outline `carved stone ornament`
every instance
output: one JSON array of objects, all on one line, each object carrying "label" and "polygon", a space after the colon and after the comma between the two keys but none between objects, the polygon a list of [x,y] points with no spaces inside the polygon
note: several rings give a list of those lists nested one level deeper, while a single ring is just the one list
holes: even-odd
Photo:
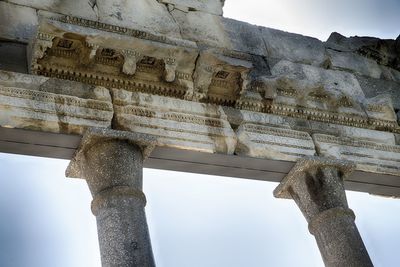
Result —
[{"label": "carved stone ornament", "polygon": [[171,97],[193,101],[233,107],[240,109],[335,124],[400,133],[393,106],[385,103],[381,96],[371,99],[366,98],[354,74],[338,70],[331,70],[293,62],[283,59],[273,66],[270,72],[269,67],[259,67],[266,64],[267,59],[262,57],[220,48],[200,47],[194,42],[190,41],[75,17],[46,13],[40,19],[36,37],[31,44],[30,68],[33,73],[50,77],[71,80],[93,85]]}]

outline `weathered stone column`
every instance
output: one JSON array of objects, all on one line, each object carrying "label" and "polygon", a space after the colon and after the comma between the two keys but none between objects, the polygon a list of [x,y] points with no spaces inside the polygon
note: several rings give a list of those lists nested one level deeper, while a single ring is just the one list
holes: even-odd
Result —
[{"label": "weathered stone column", "polygon": [[150,152],[154,145],[154,140],[147,135],[116,131],[104,129],[90,129],[83,137],[81,145],[67,170],[67,177],[80,177],[85,178],[93,197],[92,206],[92,212],[96,216],[102,266],[127,266],[148,267],[155,266],[144,209],[147,200],[142,190],[142,176],[143,160]]},{"label": "weathered stone column", "polygon": [[324,262],[326,266],[373,266],[354,221],[356,216],[348,206],[344,188],[343,179],[347,176],[354,170],[354,166],[347,162],[313,157],[309,158],[300,159],[294,167],[274,191],[274,196],[280,198],[292,198],[296,203],[302,212],[309,224],[309,230],[315,237]]}]

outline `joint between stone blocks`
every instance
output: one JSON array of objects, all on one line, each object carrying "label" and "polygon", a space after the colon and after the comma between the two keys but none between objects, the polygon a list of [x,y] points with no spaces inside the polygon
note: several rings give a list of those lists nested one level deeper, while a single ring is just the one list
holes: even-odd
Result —
[{"label": "joint between stone blocks", "polygon": [[116,186],[111,188],[104,190],[95,195],[92,201],[91,206],[92,213],[96,216],[99,210],[107,207],[112,206],[112,201],[116,199],[122,199],[133,198],[137,199],[145,206],[147,202],[145,195],[141,190],[137,189],[127,186]]}]

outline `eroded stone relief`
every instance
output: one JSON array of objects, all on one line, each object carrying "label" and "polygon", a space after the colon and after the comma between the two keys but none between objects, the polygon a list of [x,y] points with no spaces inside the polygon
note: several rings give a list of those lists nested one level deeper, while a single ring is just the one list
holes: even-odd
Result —
[{"label": "eroded stone relief", "polygon": [[[400,93],[399,40],[381,40],[374,38],[347,38],[334,33],[325,43],[313,38],[248,24],[221,17],[223,1],[215,0],[212,4],[202,5],[200,1],[183,1],[173,0],[130,4],[126,6],[121,2],[111,6],[103,1],[91,1],[90,15],[62,11],[64,7],[35,1],[30,4],[16,0],[24,9],[39,8],[38,17],[30,25],[21,21],[22,27],[37,27],[36,33],[21,37],[30,39],[29,58],[30,75],[1,72],[13,78],[1,80],[2,126],[57,132],[81,134],[88,126],[95,126],[150,134],[158,137],[158,145],[214,153],[230,154],[279,160],[295,161],[300,157],[318,155],[355,161],[359,170],[399,175],[398,162],[400,128],[398,122]],[[153,14],[159,14],[159,18],[153,23],[126,11],[132,5],[139,5]],[[21,79],[32,79],[36,82],[20,82]],[[11,38],[6,31],[4,38]]]}]

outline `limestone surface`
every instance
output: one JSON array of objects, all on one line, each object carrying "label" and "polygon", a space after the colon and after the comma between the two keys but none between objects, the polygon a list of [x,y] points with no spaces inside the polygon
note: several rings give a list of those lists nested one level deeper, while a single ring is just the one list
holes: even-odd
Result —
[{"label": "limestone surface", "polygon": [[113,114],[113,108],[109,91],[103,87],[90,86],[73,82],[66,82],[61,80],[29,75],[19,74],[11,72],[0,71],[0,105],[1,109],[0,118],[0,124],[2,127],[26,129],[59,133],[63,133],[82,134],[87,127],[110,127]]},{"label": "limestone surface", "polygon": [[123,90],[112,89],[113,101],[115,113],[113,124],[114,129],[143,133],[157,136],[157,144],[163,146],[173,147],[211,153],[233,154],[236,146],[236,136],[226,118],[226,116],[222,108],[217,106],[207,104],[195,103],[188,101],[138,93],[134,93]]}]

